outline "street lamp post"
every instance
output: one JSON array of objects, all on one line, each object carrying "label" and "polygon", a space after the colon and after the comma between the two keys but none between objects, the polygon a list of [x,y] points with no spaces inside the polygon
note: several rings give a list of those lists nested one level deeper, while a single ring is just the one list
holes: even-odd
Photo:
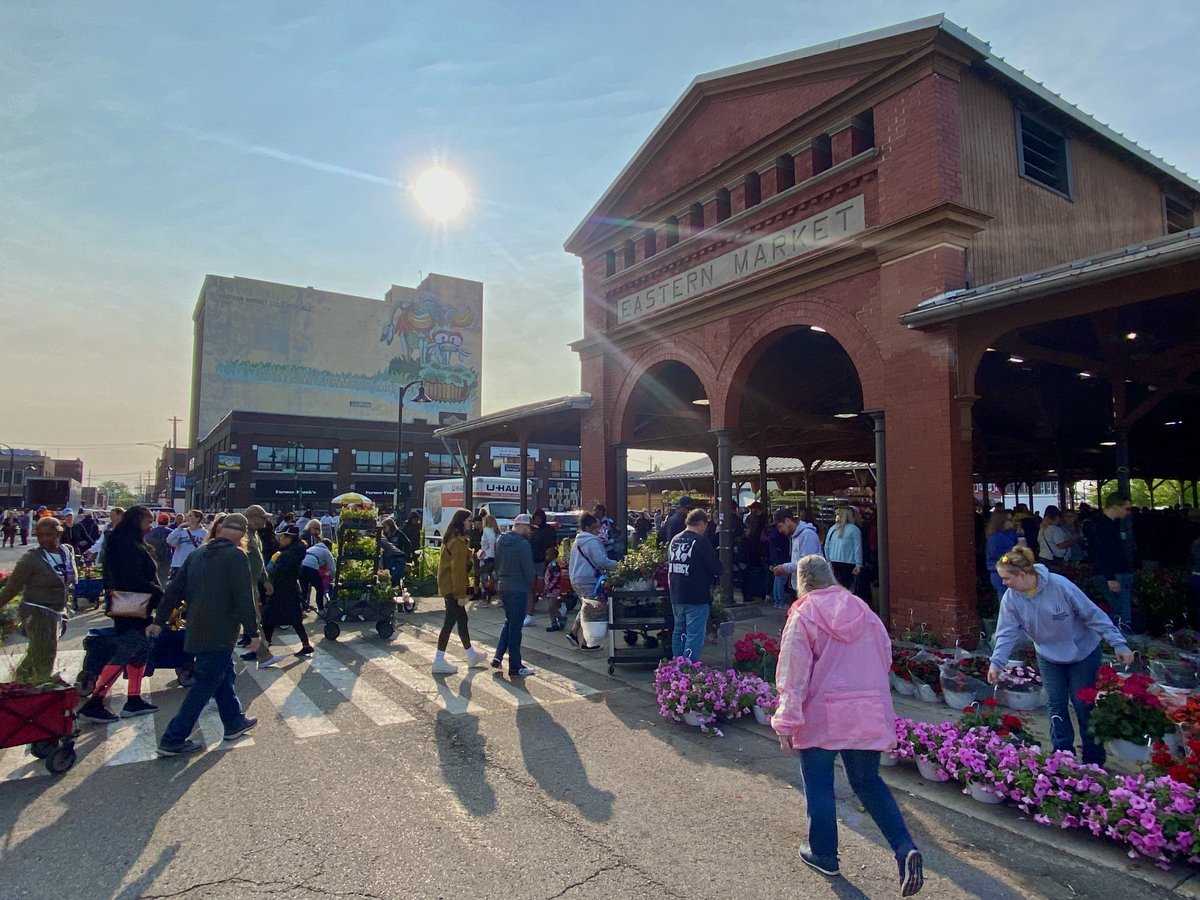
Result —
[{"label": "street lamp post", "polygon": [[0,447],[6,448],[9,455],[9,463],[8,486],[5,495],[6,505],[10,500],[12,492],[15,488],[14,477],[15,479],[15,452],[11,446],[0,443]]},{"label": "street lamp post", "polygon": [[395,456],[395,478],[392,515],[397,518],[400,513],[400,503],[402,480],[401,472],[404,398],[408,390],[415,385],[419,386],[418,392],[411,402],[418,403],[427,403],[432,402],[425,393],[422,380],[417,379],[399,388],[398,401],[397,432]]},{"label": "street lamp post", "polygon": [[299,472],[298,451],[305,449],[303,444],[298,441],[291,441],[289,444],[293,451],[293,470],[294,474],[295,510],[298,519],[301,513],[301,497],[299,481]]}]

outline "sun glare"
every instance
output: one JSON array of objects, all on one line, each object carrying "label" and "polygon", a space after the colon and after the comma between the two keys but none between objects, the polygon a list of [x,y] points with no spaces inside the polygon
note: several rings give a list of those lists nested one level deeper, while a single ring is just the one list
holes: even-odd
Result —
[{"label": "sun glare", "polygon": [[414,192],[417,203],[426,214],[438,221],[446,221],[454,218],[461,212],[467,201],[467,191],[461,179],[451,170],[439,166],[428,170],[421,174],[414,185]]}]

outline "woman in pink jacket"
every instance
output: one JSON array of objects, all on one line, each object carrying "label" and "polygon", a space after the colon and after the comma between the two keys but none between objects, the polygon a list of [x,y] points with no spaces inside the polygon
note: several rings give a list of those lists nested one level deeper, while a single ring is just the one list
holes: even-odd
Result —
[{"label": "woman in pink jacket", "polygon": [[910,836],[894,798],[878,772],[880,753],[896,746],[895,719],[887,675],[891,661],[890,639],[882,623],[862,600],[838,584],[828,562],[817,554],[799,559],[796,574],[799,599],[791,606],[783,633],[777,676],[780,699],[771,723],[785,752],[799,751],[809,825],[809,842],[798,851],[803,862],[825,875],[840,875],[834,785],[834,761],[839,752],[852,789],[883,833],[898,861],[902,897],[913,896],[923,885],[922,856]]}]

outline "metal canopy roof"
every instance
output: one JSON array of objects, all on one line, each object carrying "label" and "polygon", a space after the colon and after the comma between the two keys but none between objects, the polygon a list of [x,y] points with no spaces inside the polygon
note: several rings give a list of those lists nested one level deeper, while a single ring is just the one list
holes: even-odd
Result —
[{"label": "metal canopy roof", "polygon": [[1100,255],[1077,260],[970,289],[953,291],[924,301],[912,310],[900,316],[901,323],[913,328],[936,324],[959,318],[984,310],[990,310],[1114,278],[1164,267],[1200,258],[1200,227],[1151,241],[1146,241]]},{"label": "metal canopy roof", "polygon": [[493,441],[515,441],[523,431],[530,443],[580,446],[580,413],[593,407],[593,399],[589,393],[581,393],[510,408],[435,430],[434,436],[443,439],[457,439],[483,443]]},{"label": "metal canopy roof", "polygon": [[[679,465],[671,468],[638,475],[637,480],[641,482],[675,481],[680,479],[713,477],[713,467],[710,459],[704,458]],[[802,461],[796,458],[782,457],[769,457],[767,461],[767,476],[790,474],[804,475],[805,470]],[[734,455],[732,459],[732,474],[735,479],[757,477],[760,473],[758,456]],[[820,461],[820,473],[847,472],[871,469],[871,465],[866,463],[836,460]]]}]

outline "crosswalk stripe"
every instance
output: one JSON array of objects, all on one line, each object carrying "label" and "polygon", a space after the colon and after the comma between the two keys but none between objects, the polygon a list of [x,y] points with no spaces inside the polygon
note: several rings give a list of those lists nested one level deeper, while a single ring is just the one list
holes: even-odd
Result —
[{"label": "crosswalk stripe", "polygon": [[414,717],[408,713],[365,680],[352,671],[330,654],[318,648],[309,659],[310,667],[324,678],[347,700],[378,725],[390,725],[414,721]]},{"label": "crosswalk stripe", "polygon": [[418,693],[453,714],[479,714],[485,710],[467,698],[456,694],[444,680],[440,680],[403,662],[386,649],[362,639],[355,639],[340,644],[364,658],[367,662],[407,688]]},{"label": "crosswalk stripe", "polygon": [[317,706],[301,691],[300,686],[283,671],[276,669],[260,669],[252,662],[246,670],[256,682],[267,699],[275,708],[296,737],[305,738],[334,733],[340,731]]},{"label": "crosswalk stripe", "polygon": [[[536,671],[537,684],[545,685],[552,690],[574,699],[602,693],[599,690],[577,681],[554,673],[540,666]],[[436,631],[424,626],[416,626],[415,630],[423,634],[436,635]],[[421,644],[421,648],[428,645]]]},{"label": "crosswalk stripe", "polygon": [[[84,654],[83,650],[58,650],[52,672],[68,683],[72,683],[82,665]],[[6,651],[0,658],[0,682],[9,682],[13,680],[13,675],[24,656],[24,647],[18,652],[10,653]]]},{"label": "crosswalk stripe", "polygon": [[209,751],[222,751],[241,748],[254,745],[254,739],[247,736],[231,742],[224,741],[224,728],[214,699],[210,700],[206,705],[198,721],[204,744]]},{"label": "crosswalk stripe", "polygon": [[[459,667],[459,677],[467,677],[471,687],[498,699],[506,704],[514,707],[534,704],[538,702],[526,691],[520,689],[505,680],[491,677],[490,669],[486,670],[486,677],[473,677],[482,670],[470,670],[465,659],[458,660],[447,657],[448,661]],[[421,657],[431,664],[434,660],[436,653],[435,648],[413,638],[403,645],[405,649]]]},{"label": "crosswalk stripe", "polygon": [[[145,761],[156,757],[157,738],[154,714],[127,719],[122,719],[107,726],[107,736],[103,748],[108,755],[104,765],[113,766]],[[122,683],[120,678],[108,695],[108,709],[119,716],[123,702],[117,702],[125,692],[124,687],[117,689]],[[142,696],[148,703],[151,699],[149,691],[143,690]]]}]

